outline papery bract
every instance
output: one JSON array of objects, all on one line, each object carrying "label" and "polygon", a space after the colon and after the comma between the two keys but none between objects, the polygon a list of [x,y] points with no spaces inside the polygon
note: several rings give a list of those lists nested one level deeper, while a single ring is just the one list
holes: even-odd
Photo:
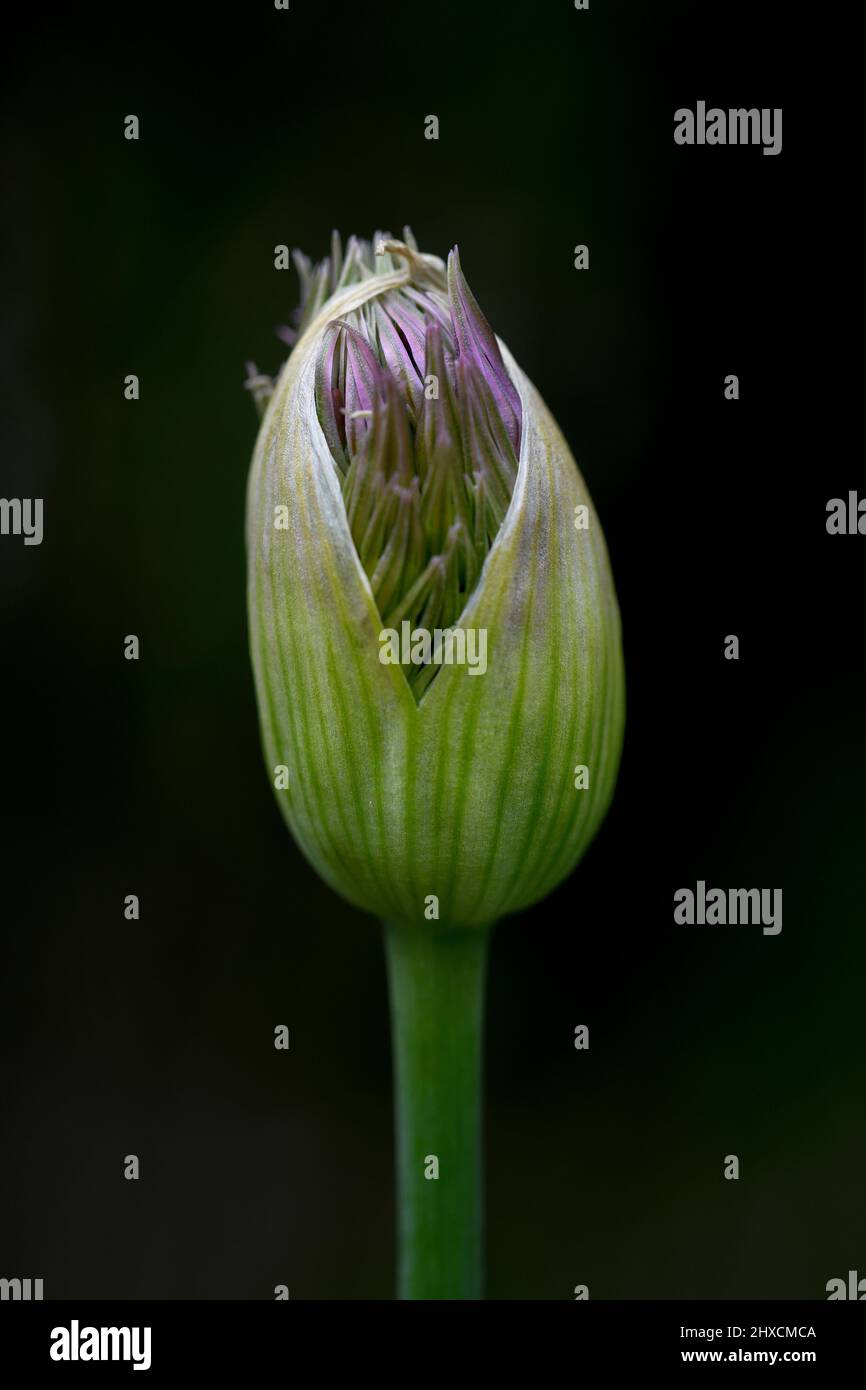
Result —
[{"label": "papery bract", "polygon": [[[393,922],[423,921],[428,900],[438,900],[438,919],[452,927],[483,926],[544,896],[575,866],[602,820],[613,792],[622,741],[624,695],[619,616],[602,529],[567,445],[542,399],[486,323],[452,254],[448,268],[437,257],[420,254],[408,235],[405,243],[379,237],[380,254],[355,239],[315,270],[300,257],[306,292],[293,344],[262,421],[249,480],[248,526],[250,639],[267,764],[289,770],[277,799],[296,839],[323,878],[353,903]],[[381,661],[381,633],[406,619],[415,626],[486,632],[486,671],[473,680],[464,664],[393,665]]]}]

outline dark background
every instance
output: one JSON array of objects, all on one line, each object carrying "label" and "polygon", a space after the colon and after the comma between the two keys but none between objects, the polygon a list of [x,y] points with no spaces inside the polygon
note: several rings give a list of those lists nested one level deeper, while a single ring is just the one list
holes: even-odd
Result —
[{"label": "dark background", "polygon": [[[270,1298],[278,1281],[296,1298],[390,1298],[393,1285],[393,1182],[389,1036],[383,959],[377,926],[326,891],[282,827],[261,758],[245,628],[244,488],[257,417],[242,383],[246,358],[273,372],[283,356],[273,330],[294,308],[296,277],[272,267],[277,242],[324,255],[332,226],[366,235],[411,224],[423,249],[443,254],[456,242],[481,307],[544,395],[572,444],[605,526],[623,614],[628,684],[627,736],[616,802],[582,866],[548,901],[496,929],[489,978],[487,1112],[489,1298],[566,1299],[584,1282],[593,1298],[825,1297],[826,1280],[866,1266],[863,992],[864,805],[862,538],[827,536],[825,502],[864,484],[862,467],[833,437],[834,343],[804,327],[813,303],[843,289],[833,252],[814,240],[829,203],[814,124],[793,100],[789,7],[608,4],[338,4],[292,0],[289,13],[258,3],[39,10],[9,44],[1,127],[5,176],[2,495],[45,497],[43,546],[1,539],[3,720],[0,1276],[44,1278],[46,1298]],[[672,112],[701,100],[724,106],[784,107],[783,150],[675,147]],[[696,883],[784,888],[784,929],[675,927],[672,893]],[[590,273],[572,269],[575,243],[590,244]],[[291,1052],[274,1052],[273,1027],[290,1025]],[[125,894],[141,895],[141,921],[124,921]],[[125,634],[140,635],[141,661],[122,659]],[[591,1026],[590,1052],[573,1050],[575,1024]],[[725,1154],[741,1157],[740,1182],[722,1179]],[[141,401],[122,399],[128,372],[141,376]],[[723,400],[726,373],[740,375],[740,402]],[[123,1180],[125,1154],[140,1156],[141,1181]],[[726,634],[740,635],[740,662],[722,659]],[[141,117],[140,142],[122,138],[127,113]],[[428,113],[440,116],[439,142],[422,137]]]}]

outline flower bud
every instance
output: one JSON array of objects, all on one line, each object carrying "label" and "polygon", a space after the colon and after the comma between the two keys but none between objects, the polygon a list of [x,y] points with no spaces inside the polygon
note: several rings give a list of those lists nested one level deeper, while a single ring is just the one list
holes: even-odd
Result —
[{"label": "flower bud", "polygon": [[[451,927],[484,926],[543,897],[571,870],[592,838],[612,796],[621,747],[624,699],[618,608],[601,528],[567,445],[542,400],[488,325],[463,276],[456,249],[447,260],[420,254],[408,230],[401,242],[378,236],[372,245],[352,238],[316,268],[297,255],[303,294],[294,329],[283,333],[294,346],[275,384],[259,433],[247,491],[250,637],[264,748],[281,808],[298,843],[324,879],[352,902],[393,922],[439,920]],[[252,369],[251,387],[261,398],[263,379]]]}]

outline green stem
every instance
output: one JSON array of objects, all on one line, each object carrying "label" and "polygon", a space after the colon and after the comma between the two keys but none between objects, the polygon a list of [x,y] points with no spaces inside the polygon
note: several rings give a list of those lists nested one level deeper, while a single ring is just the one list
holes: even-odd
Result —
[{"label": "green stem", "polygon": [[482,1252],[483,1206],[481,1095],[484,983],[489,932],[483,930],[452,932],[438,925],[428,928],[385,925],[393,1035],[398,1203],[398,1297],[405,1299],[476,1299],[482,1296]]}]

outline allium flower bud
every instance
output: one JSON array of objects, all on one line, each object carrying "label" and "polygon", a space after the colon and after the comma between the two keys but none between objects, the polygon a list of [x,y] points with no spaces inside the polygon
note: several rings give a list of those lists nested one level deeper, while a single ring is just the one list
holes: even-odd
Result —
[{"label": "allium flower bud", "polygon": [[[618,612],[602,531],[567,445],[542,400],[488,325],[464,278],[456,249],[447,262],[420,253],[407,230],[403,242],[377,236],[372,245],[352,238],[317,267],[297,256],[304,292],[288,359],[277,380],[260,429],[249,483],[248,524],[250,634],[264,745],[281,808],[300,846],[325,880],[355,904],[399,924],[434,918],[451,927],[481,926],[543,897],[572,869],[592,837],[612,796],[623,731],[623,675]],[[254,374],[250,386],[261,398],[264,380]]]}]

